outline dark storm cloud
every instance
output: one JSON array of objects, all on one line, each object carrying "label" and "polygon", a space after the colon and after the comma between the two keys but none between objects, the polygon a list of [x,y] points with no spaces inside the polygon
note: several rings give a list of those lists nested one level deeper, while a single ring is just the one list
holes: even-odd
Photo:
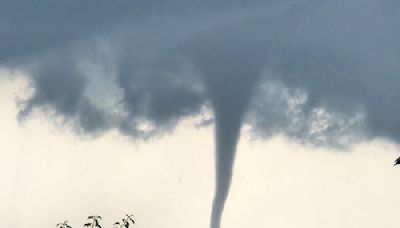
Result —
[{"label": "dark storm cloud", "polygon": [[[256,127],[261,132],[270,131],[275,126],[285,132],[299,138],[308,139],[316,129],[306,122],[317,124],[325,118],[325,123],[320,126],[318,137],[326,137],[325,143],[329,143],[345,132],[350,133],[349,125],[357,125],[357,131],[362,124],[364,137],[384,137],[398,141],[400,137],[398,129],[400,122],[397,117],[400,112],[400,107],[397,100],[400,95],[400,91],[397,86],[400,82],[399,47],[397,40],[400,34],[396,20],[395,12],[399,10],[395,3],[390,1],[366,1],[344,2],[340,1],[319,3],[305,10],[296,10],[292,15],[292,20],[277,29],[279,38],[270,50],[274,50],[274,59],[268,63],[265,73],[267,80],[283,82],[283,90],[278,91],[278,99],[272,102],[277,102],[284,94],[285,89],[298,94],[286,98],[281,105],[268,106],[255,111]],[[302,104],[297,105],[296,115],[288,113],[289,109],[284,107],[300,96],[306,97]],[[263,99],[257,96],[256,105],[267,104],[271,98]],[[303,125],[293,125],[294,118],[299,118]],[[275,119],[269,114],[275,110],[280,110]],[[321,119],[314,116],[319,112],[326,112]],[[364,117],[357,123],[352,123],[359,115]],[[281,120],[286,113],[288,117],[285,122]],[[271,124],[261,124],[265,121]]]},{"label": "dark storm cloud", "polygon": [[[106,0],[82,0],[56,1],[43,0],[33,1],[11,0],[2,0],[0,11],[0,35],[2,44],[0,47],[0,61],[4,61],[12,59],[19,59],[44,50],[54,48],[72,41],[90,37],[94,34],[96,35],[107,34],[112,27],[124,22],[157,16],[174,14],[177,15],[191,15],[206,11],[217,11],[228,7],[224,3],[229,2],[229,8],[240,7],[240,1],[221,1],[217,3],[213,1],[192,1],[176,0],[168,1],[162,0],[140,1],[116,0],[111,2]],[[260,1],[254,1],[251,5],[258,5]]]},{"label": "dark storm cloud", "polygon": [[[99,133],[116,128],[123,133],[139,137],[147,137],[170,130],[182,119],[199,113],[206,107],[213,110],[216,129],[217,188],[213,206],[212,228],[219,227],[223,206],[229,190],[236,147],[242,123],[250,124],[256,135],[264,137],[282,133],[306,143],[321,145],[350,145],[356,140],[380,137],[400,141],[400,112],[399,97],[400,47],[399,2],[390,0],[322,1],[228,1],[166,1],[75,1],[54,2],[42,0],[27,3],[20,1],[4,1],[0,11],[0,64],[4,67],[22,69],[32,82],[33,96],[25,102],[21,117],[27,117],[34,109],[43,109],[74,124],[79,131]],[[93,92],[90,85],[105,73],[109,79],[106,84]],[[104,97],[113,97],[118,100],[111,106],[102,107]],[[98,75],[87,69],[87,61],[91,63]]]},{"label": "dark storm cloud", "polygon": [[105,1],[62,1],[58,2],[42,0],[36,1],[13,1],[3,0],[0,12],[0,34],[2,44],[0,50],[0,60],[3,61],[13,59],[23,58],[38,52],[57,47],[61,45],[65,45],[73,40],[87,36],[94,32],[103,32],[109,26],[125,17],[127,13],[127,9],[131,7],[129,1],[115,1],[114,5],[109,4]]},{"label": "dark storm cloud", "polygon": [[20,118],[25,119],[30,112],[39,107],[46,109],[50,112],[55,112],[54,114],[67,118],[63,122],[72,120],[75,129],[79,132],[90,132],[95,133],[107,129],[109,124],[103,110],[96,107],[84,96],[85,89],[87,82],[79,70],[75,62],[69,58],[67,53],[64,53],[63,57],[57,56],[55,60],[53,56],[46,57],[46,62],[33,65],[30,69],[32,87],[36,89],[34,95],[23,103],[24,108],[20,113]]},{"label": "dark storm cloud", "polygon": [[[42,70],[58,67],[68,68],[61,62],[46,66],[47,60],[41,57],[42,53],[51,53],[55,59],[62,59],[63,49],[76,48],[76,43],[82,42],[87,46],[91,46],[91,41],[99,37],[114,39],[114,34],[133,38],[118,39],[112,47],[128,49],[118,53],[112,64],[116,65],[115,82],[123,91],[125,99],[121,101],[127,112],[139,112],[157,121],[177,119],[197,112],[206,95],[201,95],[197,81],[192,83],[180,71],[191,63],[180,52],[197,36],[207,40],[220,39],[219,43],[236,41],[230,46],[224,45],[206,47],[199,45],[187,49],[197,51],[196,55],[207,55],[202,58],[210,62],[202,62],[226,70],[229,61],[246,62],[257,65],[256,61],[263,61],[265,71],[262,82],[279,81],[290,91],[301,89],[307,98],[299,111],[308,117],[315,109],[323,108],[330,113],[339,113],[350,118],[360,112],[364,117],[366,134],[370,136],[381,136],[396,139],[400,138],[396,117],[399,112],[396,102],[397,96],[399,49],[397,42],[399,27],[396,23],[399,9],[397,1],[356,1],[352,2],[304,1],[292,5],[288,1],[278,4],[257,2],[245,5],[238,1],[224,8],[221,3],[215,5],[210,2],[189,4],[177,1],[168,2],[158,1],[139,2],[127,1],[67,1],[60,3],[48,1],[3,1],[0,16],[1,29],[0,64],[6,67],[20,67],[21,63],[40,62]],[[288,133],[291,127],[288,121],[274,121],[273,116],[265,114],[272,110],[280,110],[283,106],[262,98],[260,91],[253,112],[258,112],[250,122],[259,124],[254,128],[260,133],[270,131],[269,123],[283,123],[275,128]],[[69,69],[69,83],[62,86],[83,83],[81,89],[85,90],[87,81],[81,69]],[[53,105],[57,112],[68,115],[72,112],[60,105]],[[249,54],[237,54],[241,43],[253,43],[244,48]],[[143,33],[139,25],[152,21],[149,31]],[[36,91],[43,97],[49,87],[36,86]],[[207,49],[216,49],[227,56],[210,54]],[[307,138],[306,126],[295,136]],[[144,60],[137,57],[141,53],[154,52]],[[236,25],[230,35],[226,35],[228,30],[223,27]],[[154,49],[143,47],[147,39]],[[30,106],[40,106],[46,103],[35,101]],[[145,112],[134,105],[150,107]],[[154,86],[158,80],[167,86]],[[247,64],[246,72],[256,69]],[[267,54],[270,58],[259,58],[260,54]],[[162,28],[165,23],[170,23],[168,30]],[[80,55],[76,54],[72,59],[79,61]],[[252,11],[256,7],[265,11]],[[101,128],[108,125],[100,121]],[[130,57],[132,52],[137,54],[135,58]],[[56,87],[60,80],[53,80]],[[187,81],[180,83],[182,77]],[[167,22],[171,17],[176,20]],[[86,99],[83,92],[81,98]],[[40,85],[39,81],[33,85]],[[231,59],[236,55],[236,60]]]},{"label": "dark storm cloud", "polygon": [[[4,1],[0,18],[1,27],[0,66],[23,69],[29,75],[34,91],[33,97],[26,102],[20,116],[25,117],[37,107],[58,114],[84,132],[101,132],[115,127],[125,134],[143,137],[170,129],[183,117],[195,114],[206,104],[202,92],[202,85],[190,69],[190,65],[177,48],[184,38],[210,24],[209,14],[218,19],[220,9],[225,8],[224,3],[196,2],[188,4],[183,1],[118,1],[111,3],[107,1],[71,1],[59,3],[48,1],[25,2],[21,1]],[[87,96],[89,72],[81,67],[83,60],[88,56],[96,61],[98,53],[90,53],[90,49],[95,49],[99,39],[107,40],[110,45],[110,53],[100,53],[108,62],[96,63],[106,65],[115,71],[109,72],[115,84],[123,95],[117,108],[119,115],[110,114],[109,110],[98,108]],[[157,128],[144,133],[139,126],[142,121],[147,121]],[[227,11],[233,11],[241,5],[237,2],[233,2]],[[66,54],[70,60],[64,63]],[[248,5],[257,5],[260,3],[256,2]],[[98,93],[105,93],[108,91],[98,91]]]},{"label": "dark storm cloud", "polygon": [[[139,122],[142,120],[150,120],[152,124],[160,130],[164,130],[174,126],[181,118],[199,113],[204,102],[199,85],[198,79],[193,77],[193,72],[184,64],[185,62],[179,54],[174,51],[165,50],[161,53],[150,50],[144,49],[140,54],[134,54],[136,50],[130,50],[122,55],[117,63],[116,83],[122,91],[123,97],[121,101],[122,108],[127,113],[127,118]],[[130,129],[130,125],[124,126],[126,122],[125,120],[120,127],[123,132],[129,134],[133,133],[138,129]]]}]

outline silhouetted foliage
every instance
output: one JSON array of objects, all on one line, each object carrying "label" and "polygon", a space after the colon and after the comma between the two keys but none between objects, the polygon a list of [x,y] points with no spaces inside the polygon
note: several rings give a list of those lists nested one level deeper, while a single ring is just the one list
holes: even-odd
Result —
[{"label": "silhouetted foliage", "polygon": [[99,223],[99,219],[102,219],[102,217],[97,215],[91,215],[93,216],[89,216],[88,219],[91,220],[89,223],[84,224],[84,227],[93,228],[95,227],[102,228]]},{"label": "silhouetted foliage", "polygon": [[[132,217],[133,217],[133,215],[127,214],[124,216],[127,216],[120,221],[122,222],[118,221],[113,224],[113,228],[129,228],[129,226],[135,224],[135,222]],[[102,228],[102,226],[100,226],[99,220],[102,220],[102,217],[98,215],[90,215],[92,216],[88,216],[88,218],[89,222],[84,224],[83,228]],[[56,224],[56,227],[59,228],[72,228],[68,223],[68,221],[63,221],[65,222]]]},{"label": "silhouetted foliage", "polygon": [[68,221],[64,221],[63,223],[59,223],[55,226],[58,228],[72,228],[72,227],[68,225]]},{"label": "silhouetted foliage", "polygon": [[135,222],[132,217],[134,216],[132,215],[126,214],[126,217],[122,219],[122,222],[120,222],[118,221],[113,224],[113,228],[129,228],[130,224],[135,224]]}]

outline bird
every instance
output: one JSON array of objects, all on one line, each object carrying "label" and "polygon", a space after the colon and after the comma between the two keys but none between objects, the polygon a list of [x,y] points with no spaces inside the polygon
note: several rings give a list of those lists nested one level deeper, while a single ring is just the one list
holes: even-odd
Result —
[{"label": "bird", "polygon": [[84,227],[88,227],[92,226],[92,223],[88,223],[84,224]]},{"label": "bird", "polygon": [[400,164],[400,157],[396,159],[393,165],[395,166],[396,165]]}]

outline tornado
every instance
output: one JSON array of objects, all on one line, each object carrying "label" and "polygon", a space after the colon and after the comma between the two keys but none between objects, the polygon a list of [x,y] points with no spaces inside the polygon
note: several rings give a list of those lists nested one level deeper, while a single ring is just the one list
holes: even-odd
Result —
[{"label": "tornado", "polygon": [[211,228],[219,228],[226,199],[227,199],[231,183],[233,168],[236,152],[236,147],[239,139],[242,121],[251,92],[250,87],[251,89],[253,82],[243,86],[233,85],[227,81],[227,87],[214,88],[212,84],[208,84],[213,90],[222,89],[221,93],[215,92],[212,100],[215,118],[215,134],[216,146],[215,163],[216,179],[215,194],[212,207],[212,211],[210,225]]},{"label": "tornado", "polygon": [[211,228],[219,228],[220,226],[225,203],[227,199],[232,180],[233,169],[236,152],[237,143],[240,138],[240,132],[243,120],[249,103],[258,81],[265,58],[261,43],[258,37],[252,36],[254,32],[254,27],[248,24],[247,31],[243,31],[243,26],[239,27],[219,28],[200,35],[186,46],[189,50],[185,50],[199,71],[204,84],[206,96],[210,100],[214,115],[215,121],[215,193],[212,206],[210,225]]}]

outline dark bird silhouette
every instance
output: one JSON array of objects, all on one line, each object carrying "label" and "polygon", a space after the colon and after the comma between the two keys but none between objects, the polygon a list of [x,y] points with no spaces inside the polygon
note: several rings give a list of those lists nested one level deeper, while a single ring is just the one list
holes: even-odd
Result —
[{"label": "dark bird silhouette", "polygon": [[92,226],[92,223],[88,223],[84,224],[84,227],[88,227]]},{"label": "dark bird silhouette", "polygon": [[396,159],[394,163],[394,166],[400,164],[400,157]]}]

